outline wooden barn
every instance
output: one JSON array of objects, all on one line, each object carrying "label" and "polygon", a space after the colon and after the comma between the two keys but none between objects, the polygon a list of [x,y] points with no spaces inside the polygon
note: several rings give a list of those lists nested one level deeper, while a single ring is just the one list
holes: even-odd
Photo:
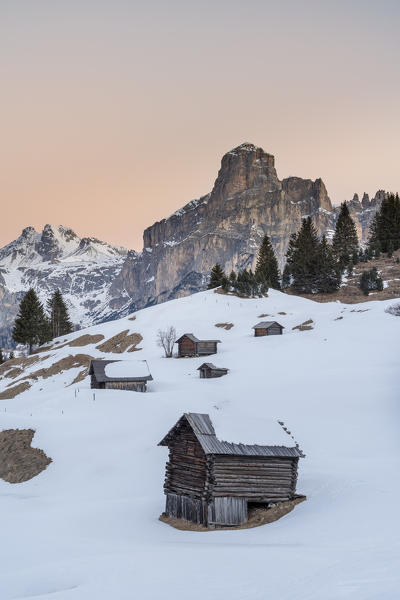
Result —
[{"label": "wooden barn", "polygon": [[127,390],[141,392],[145,392],[147,387],[147,382],[153,379],[150,373],[146,360],[92,360],[89,369],[89,374],[91,377],[91,388],[96,389],[112,389]]},{"label": "wooden barn", "polygon": [[182,519],[211,528],[222,526],[235,526],[247,521],[249,504],[262,504],[293,499],[296,495],[296,486],[299,458],[304,456],[298,447],[249,445],[224,442],[217,439],[213,425],[208,415],[188,413],[183,415],[158,445],[169,447],[169,461],[167,462],[164,489],[166,496],[166,516]]},{"label": "wooden barn", "polygon": [[273,321],[263,321],[253,326],[254,334],[256,337],[272,335],[282,335],[284,327],[277,322]]},{"label": "wooden barn", "polygon": [[217,367],[211,363],[204,363],[196,370],[199,370],[200,378],[217,378],[225,375],[229,372],[227,368],[223,368]]},{"label": "wooden barn", "polygon": [[213,354],[217,353],[217,344],[222,342],[219,340],[200,340],[191,333],[186,333],[179,338],[175,343],[179,344],[178,345],[178,356],[183,357],[204,356]]}]

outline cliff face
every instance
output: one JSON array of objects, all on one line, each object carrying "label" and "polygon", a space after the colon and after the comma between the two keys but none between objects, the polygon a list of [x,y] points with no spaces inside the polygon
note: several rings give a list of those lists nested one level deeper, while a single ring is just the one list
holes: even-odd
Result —
[{"label": "cliff face", "polygon": [[[144,231],[144,250],[139,254],[129,253],[121,271],[112,284],[110,307],[112,311],[123,312],[189,294],[205,288],[211,267],[218,261],[227,272],[248,267],[254,268],[258,250],[264,233],[268,233],[274,246],[279,262],[282,267],[290,235],[299,229],[302,217],[311,215],[319,233],[332,234],[339,209],[333,208],[324,184],[320,178],[315,181],[293,177],[279,181],[274,164],[274,157],[254,145],[245,143],[224,155],[218,175],[211,193],[191,202],[168,218],[156,223]],[[369,224],[378,204],[378,200],[363,199],[363,203],[354,199],[350,202],[350,209],[356,221],[361,240],[365,239]]]}]

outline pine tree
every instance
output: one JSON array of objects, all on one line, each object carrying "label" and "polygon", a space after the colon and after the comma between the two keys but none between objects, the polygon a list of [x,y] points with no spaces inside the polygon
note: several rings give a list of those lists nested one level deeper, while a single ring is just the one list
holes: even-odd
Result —
[{"label": "pine tree", "polygon": [[10,360],[14,359],[14,352],[15,351],[11,350],[9,356],[8,360],[9,359]]},{"label": "pine tree", "polygon": [[303,220],[301,227],[298,233],[291,236],[287,253],[286,255],[288,268],[292,279],[292,287],[294,291],[301,293],[314,293],[317,289],[317,285],[319,262],[319,242],[315,228],[310,217]]},{"label": "pine tree", "polygon": [[340,271],[333,255],[332,247],[328,243],[325,236],[323,236],[318,248],[318,262],[317,269],[316,288],[319,293],[331,293],[335,291],[339,288],[341,282]]},{"label": "pine tree", "polygon": [[389,194],[382,202],[381,206],[375,215],[370,227],[369,248],[374,249],[379,242],[381,252],[392,252],[400,248],[400,200],[399,195]]},{"label": "pine tree", "polygon": [[332,246],[334,255],[342,271],[343,272],[349,263],[354,253],[358,251],[358,239],[355,225],[353,219],[352,219],[346,202],[342,203],[334,234]]},{"label": "pine tree", "polygon": [[19,312],[15,321],[12,335],[15,342],[30,346],[29,347],[30,354],[34,345],[43,343],[51,338],[50,327],[45,315],[43,307],[34,291],[31,287],[25,295],[19,306]]},{"label": "pine tree", "polygon": [[220,264],[216,263],[212,269],[211,272],[210,277],[210,281],[207,287],[207,289],[211,289],[219,287],[223,284],[223,278],[226,277],[224,272]]},{"label": "pine tree", "polygon": [[378,276],[378,272],[375,266],[371,270],[367,271],[363,271],[360,278],[360,289],[363,291],[364,295],[368,295],[371,290],[383,291],[383,280]]},{"label": "pine tree", "polygon": [[260,282],[264,281],[267,286],[276,289],[280,289],[280,275],[276,256],[268,235],[265,235],[260,248],[257,260],[255,274]]},{"label": "pine tree", "polygon": [[72,323],[69,317],[68,310],[63,298],[60,290],[58,289],[53,294],[51,298],[47,302],[47,308],[49,316],[49,320],[51,331],[51,337],[54,338],[71,333],[73,329]]},{"label": "pine tree", "polygon": [[283,270],[282,277],[282,289],[286,289],[290,287],[291,283],[291,273],[289,265],[288,266],[287,262]]},{"label": "pine tree", "polygon": [[0,364],[2,364],[6,361],[5,360],[2,349],[0,346]]}]

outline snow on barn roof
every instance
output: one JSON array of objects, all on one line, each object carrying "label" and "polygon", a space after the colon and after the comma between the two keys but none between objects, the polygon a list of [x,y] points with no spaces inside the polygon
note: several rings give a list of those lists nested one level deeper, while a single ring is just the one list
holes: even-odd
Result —
[{"label": "snow on barn roof", "polygon": [[257,329],[261,328],[263,329],[267,329],[273,325],[277,325],[283,328],[285,328],[277,322],[275,321],[262,321],[252,327],[254,328],[252,329]]},{"label": "snow on barn roof", "polygon": [[[190,413],[185,413],[176,424],[159,443],[160,446],[167,446],[174,435],[180,428],[184,420],[189,423],[205,454],[257,456],[282,457],[294,458],[299,457],[304,457],[302,451],[297,447],[289,447],[285,445],[275,445],[267,446],[255,444],[251,445],[238,443],[233,443],[219,440],[216,436],[214,428],[210,418],[208,414]],[[280,440],[284,440],[287,435],[276,421],[275,421],[276,431],[281,433]]]},{"label": "snow on barn roof", "polygon": [[92,360],[90,365],[89,374],[94,374],[98,382],[115,381],[135,382],[136,381],[148,381],[153,379],[150,373],[147,362],[146,360]]},{"label": "snow on barn roof", "polygon": [[205,367],[206,367],[213,370],[217,370],[227,371],[228,369],[222,367],[218,367],[213,364],[214,363],[205,362],[196,369],[199,370]]}]

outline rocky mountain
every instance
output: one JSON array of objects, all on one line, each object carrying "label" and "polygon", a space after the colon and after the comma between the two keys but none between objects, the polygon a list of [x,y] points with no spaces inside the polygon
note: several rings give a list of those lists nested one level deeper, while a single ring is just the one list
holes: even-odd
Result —
[{"label": "rocky mountain", "polygon": [[[298,230],[303,217],[310,215],[320,234],[332,235],[339,209],[333,207],[322,179],[311,180],[294,177],[279,180],[274,163],[274,156],[249,143],[245,143],[224,155],[218,175],[211,193],[189,203],[169,217],[147,228],[144,233],[144,247],[142,253],[129,253],[120,273],[111,286],[110,310],[122,313],[131,310],[189,294],[204,289],[211,268],[217,261],[228,271],[255,266],[256,257],[263,235],[267,232],[275,248],[281,267],[284,263],[284,258],[290,234]],[[355,220],[360,240],[366,241],[370,222],[384,194],[381,190],[371,201],[365,194],[361,202],[356,194],[349,204],[351,212]]]},{"label": "rocky mountain", "polygon": [[[299,227],[303,217],[310,214],[320,234],[332,235],[339,208],[333,207],[323,181],[290,177],[279,181],[275,167],[274,156],[249,143],[244,143],[223,156],[220,169],[212,191],[199,199],[191,201],[168,218],[155,223],[144,231],[144,247],[140,253],[109,245],[94,238],[80,238],[69,228],[46,225],[40,234],[31,227],[25,228],[19,238],[0,250],[0,344],[6,345],[10,338],[10,329],[24,291],[33,286],[43,302],[55,288],[60,288],[70,306],[73,322],[81,326],[114,319],[140,308],[193,293],[205,288],[211,267],[218,261],[227,271],[253,267],[263,235],[268,232],[282,268],[289,238]],[[380,190],[372,200],[365,193],[361,201],[356,193],[349,204],[361,241],[366,241],[370,222],[384,195]]]},{"label": "rocky mountain", "polygon": [[108,292],[112,281],[120,270],[127,254],[125,248],[110,245],[94,238],[80,238],[70,229],[62,226],[54,227],[47,224],[40,234],[31,227],[26,227],[18,238],[0,250],[0,342],[3,347],[9,346],[11,327],[24,292],[32,286],[37,292],[43,303],[57,287],[61,290],[69,306],[72,319],[76,325],[84,326],[103,319],[97,316],[109,302]]}]

